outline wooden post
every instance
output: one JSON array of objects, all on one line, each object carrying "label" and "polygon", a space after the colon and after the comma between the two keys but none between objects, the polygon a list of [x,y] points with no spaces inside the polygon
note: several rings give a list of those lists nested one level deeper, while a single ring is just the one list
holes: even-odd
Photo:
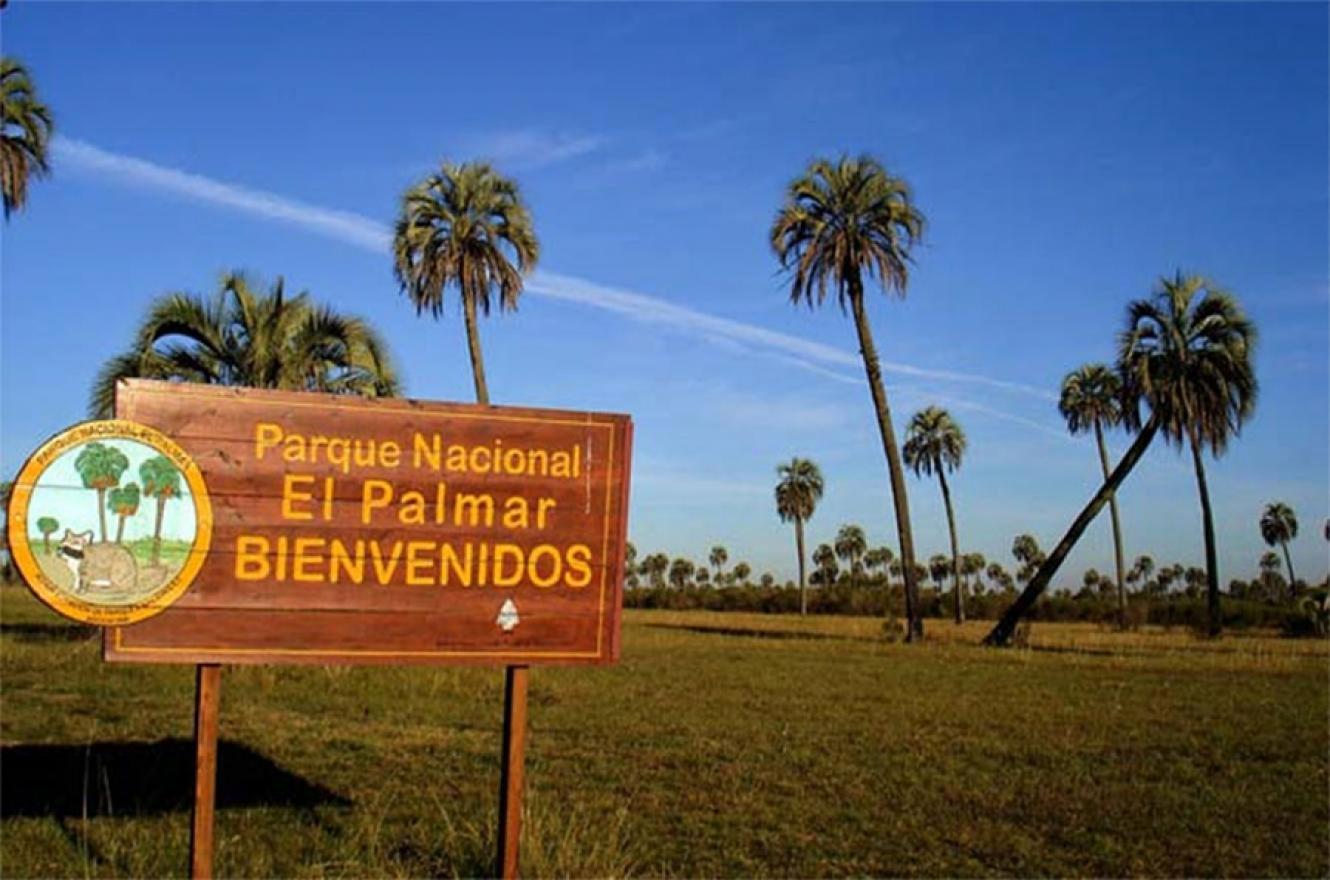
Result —
[{"label": "wooden post", "polygon": [[215,664],[199,664],[196,674],[195,739],[195,782],[190,844],[190,876],[196,880],[210,880],[213,876],[215,786],[216,778],[218,726],[221,667]]},{"label": "wooden post", "polygon": [[506,880],[518,877],[520,839],[524,783],[524,759],[527,725],[527,697],[529,668],[524,666],[508,666],[506,671],[503,737],[499,810],[499,822],[497,868],[498,875]]}]

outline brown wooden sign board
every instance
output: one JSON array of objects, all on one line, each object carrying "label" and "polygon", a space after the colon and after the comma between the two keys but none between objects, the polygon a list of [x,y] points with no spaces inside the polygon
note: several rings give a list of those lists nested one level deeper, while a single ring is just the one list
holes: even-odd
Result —
[{"label": "brown wooden sign board", "polygon": [[117,386],[116,417],[149,426],[174,440],[199,466],[212,508],[211,542],[191,586],[165,610],[143,621],[105,629],[104,656],[108,661],[204,664],[276,663],[557,665],[613,663],[618,659],[632,426],[625,415],[348,397],[129,380]]}]

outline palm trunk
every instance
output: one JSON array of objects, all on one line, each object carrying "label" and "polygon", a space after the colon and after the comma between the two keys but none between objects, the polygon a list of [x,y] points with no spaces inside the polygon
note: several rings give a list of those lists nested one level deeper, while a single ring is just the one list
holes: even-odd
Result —
[{"label": "palm trunk", "polygon": [[100,487],[96,489],[100,528],[101,543],[107,543],[107,529],[105,505],[105,489]]},{"label": "palm trunk", "polygon": [[116,537],[115,542],[118,544],[123,544],[123,534],[125,523],[127,517],[120,513],[116,533]]},{"label": "palm trunk", "polygon": [[1017,623],[1032,607],[1086,529],[1142,457],[1158,429],[1156,418],[1152,415],[1129,449],[1107,480],[1073,522],[1064,536],[1021,593],[985,638],[983,643],[995,646],[1005,646],[1009,643]]},{"label": "palm trunk", "polygon": [[798,561],[800,606],[800,615],[806,615],[806,587],[805,546],[802,519],[796,516],[794,520]]},{"label": "palm trunk", "polygon": [[158,494],[156,512],[153,542],[151,558],[151,565],[156,566],[160,563],[161,536],[161,532],[163,521],[165,504],[167,499],[165,495]]},{"label": "palm trunk", "polygon": [[483,357],[480,343],[475,298],[463,293],[464,314],[470,358],[477,402],[482,405],[489,405],[489,398],[484,370]]},{"label": "palm trunk", "polygon": [[910,519],[904,476],[877,354],[864,308],[862,284],[857,272],[847,279],[856,328],[882,442],[887,461],[902,565],[907,622],[906,642],[923,638],[923,624],[918,609],[919,605]]},{"label": "palm trunk", "polygon": [[1296,599],[1296,578],[1295,578],[1290,554],[1289,554],[1287,541],[1281,541],[1281,545],[1285,556],[1286,566],[1289,573],[1289,583],[1290,599]]},{"label": "palm trunk", "polygon": [[[1124,571],[1124,558],[1116,491],[1110,497],[1109,502],[1114,541],[1116,579],[1118,600],[1119,629],[1123,631],[1127,629],[1127,610]],[[1108,455],[1101,425],[1096,420],[1095,431],[1103,476],[1106,483],[1109,478],[1110,472]]]},{"label": "palm trunk", "polygon": [[965,622],[964,594],[961,582],[960,567],[957,537],[953,509],[948,485],[945,479],[944,471],[939,461],[937,471],[939,479],[948,521],[952,560],[954,596],[954,618],[957,625]]},{"label": "palm trunk", "polygon": [[1218,637],[1222,631],[1222,623],[1219,594],[1215,541],[1210,500],[1201,451],[1197,438],[1193,435],[1191,439],[1191,446],[1202,510],[1207,582],[1208,633],[1212,637]]}]

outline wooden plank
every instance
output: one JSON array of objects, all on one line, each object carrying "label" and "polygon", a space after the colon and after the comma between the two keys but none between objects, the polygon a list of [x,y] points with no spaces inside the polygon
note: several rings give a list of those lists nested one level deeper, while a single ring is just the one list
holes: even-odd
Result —
[{"label": "wooden plank", "polygon": [[[165,611],[137,623],[108,629],[104,642],[105,659],[124,662],[247,663],[462,663],[497,665],[613,663],[617,660],[633,425],[624,415],[306,394],[129,380],[117,388],[117,416],[156,428],[176,441],[197,464],[207,488],[213,520],[210,547],[190,588]],[[508,630],[496,621],[511,600],[520,621]]]},{"label": "wooden plank", "polygon": [[518,876],[524,788],[525,750],[527,731],[527,703],[529,668],[521,666],[511,666],[506,669],[503,738],[501,766],[497,868],[498,876],[510,880]]},{"label": "wooden plank", "polygon": [[213,876],[214,846],[214,826],[221,668],[217,665],[198,665],[196,672],[195,738],[195,780],[190,843],[190,876],[196,880],[210,880]]}]

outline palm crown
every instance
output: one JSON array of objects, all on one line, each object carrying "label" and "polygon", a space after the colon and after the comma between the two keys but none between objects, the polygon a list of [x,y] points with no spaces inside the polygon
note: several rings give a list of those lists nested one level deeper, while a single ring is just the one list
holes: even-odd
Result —
[{"label": "palm crown", "polygon": [[1298,525],[1295,513],[1288,505],[1282,502],[1272,502],[1267,505],[1260,519],[1260,532],[1266,543],[1272,546],[1278,543],[1285,543],[1296,538],[1298,531]]},{"label": "palm crown", "polygon": [[30,176],[42,176],[49,171],[48,152],[53,123],[49,109],[37,99],[35,89],[26,69],[13,58],[0,58],[0,111],[3,117],[0,132],[0,190],[3,194],[3,210],[6,217],[24,205],[27,193],[27,183]]},{"label": "palm crown", "polygon": [[903,451],[905,463],[918,474],[932,474],[943,469],[950,471],[958,468],[966,448],[966,439],[963,431],[946,410],[931,406],[915,414],[909,424]]},{"label": "palm crown", "polygon": [[1121,398],[1122,384],[1117,374],[1104,363],[1091,363],[1082,366],[1068,374],[1063,380],[1059,402],[1059,410],[1065,419],[1071,434],[1077,434],[1093,429],[1096,425],[1107,427],[1120,423],[1124,415]]},{"label": "palm crown", "polygon": [[854,562],[865,554],[868,550],[866,536],[862,527],[853,524],[841,526],[834,541],[834,549],[838,557]]},{"label": "palm crown", "polygon": [[1135,301],[1129,305],[1127,327],[1120,339],[1120,362],[1124,383],[1124,418],[1133,429],[1140,426],[1139,404],[1144,400],[1168,441],[1181,445],[1186,438],[1219,454],[1254,411],[1258,389],[1252,358],[1257,333],[1236,300],[1203,278],[1177,273],[1172,279],[1164,278],[1151,299]]},{"label": "palm crown", "polygon": [[784,269],[792,272],[791,301],[819,305],[825,300],[829,286],[835,286],[841,307],[845,309],[848,297],[861,295],[861,272],[878,278],[885,291],[905,295],[912,258],[909,250],[921,240],[926,219],[914,205],[908,183],[888,173],[878,161],[865,155],[857,158],[842,157],[837,163],[818,159],[788,187],[785,203],[778,213],[770,233],[770,243]]},{"label": "palm crown", "polygon": [[281,277],[266,291],[255,291],[248,277],[234,272],[223,277],[219,290],[209,298],[186,293],[170,293],[153,303],[131,350],[108,361],[93,386],[90,410],[101,417],[113,410],[115,385],[121,378],[142,377],[225,385],[358,394],[365,396],[396,396],[400,386],[385,342],[367,322],[315,303],[306,292],[288,297]]},{"label": "palm crown", "polygon": [[789,463],[783,463],[776,468],[780,479],[775,489],[776,506],[778,515],[782,521],[798,520],[805,521],[811,518],[824,490],[823,477],[817,465],[809,459],[794,458]]},{"label": "palm crown", "polygon": [[522,277],[534,268],[540,253],[531,217],[514,182],[500,175],[488,163],[444,163],[438,171],[405,193],[394,239],[395,273],[401,288],[420,312],[427,309],[437,318],[441,312],[445,288],[453,284],[484,313],[489,314],[491,290],[497,291],[500,310],[515,310],[523,285]]}]

